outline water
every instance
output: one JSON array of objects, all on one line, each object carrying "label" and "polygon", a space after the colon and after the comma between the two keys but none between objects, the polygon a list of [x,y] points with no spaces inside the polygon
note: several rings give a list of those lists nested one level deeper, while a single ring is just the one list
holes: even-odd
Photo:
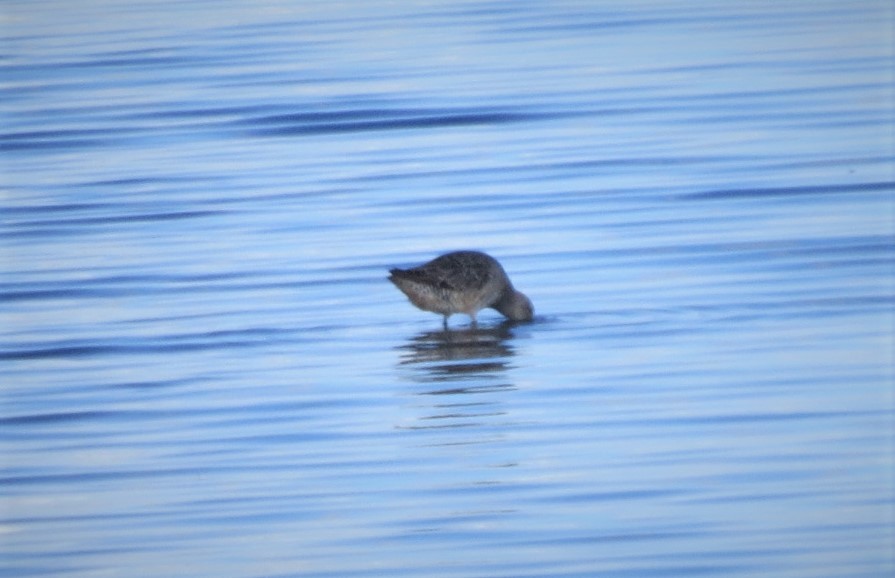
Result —
[{"label": "water", "polygon": [[[2,94],[2,426],[0,572],[5,576],[217,576],[224,577],[481,576],[891,576],[893,569],[893,303],[895,296],[892,7],[885,2],[633,3],[110,2],[6,2],[3,9]],[[388,267],[414,265],[457,247],[483,249],[497,256],[537,309],[534,324],[510,325],[485,312],[476,331],[459,315],[444,334],[439,317],[415,310],[385,279]]]}]

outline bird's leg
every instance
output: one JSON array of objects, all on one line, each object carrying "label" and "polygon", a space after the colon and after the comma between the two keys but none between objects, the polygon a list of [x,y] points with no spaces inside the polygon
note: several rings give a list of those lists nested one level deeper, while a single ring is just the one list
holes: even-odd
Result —
[{"label": "bird's leg", "polygon": [[448,319],[449,315],[445,314],[443,317],[443,328],[446,332],[448,329]]}]

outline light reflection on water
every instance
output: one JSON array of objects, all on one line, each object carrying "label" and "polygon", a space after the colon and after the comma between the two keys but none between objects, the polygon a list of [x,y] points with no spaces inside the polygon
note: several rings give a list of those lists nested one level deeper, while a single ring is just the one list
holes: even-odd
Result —
[{"label": "light reflection on water", "polygon": [[[447,5],[191,3],[13,3],[5,10],[10,40],[2,66],[0,352],[2,377],[0,550],[2,574],[94,576],[140,569],[142,575],[289,576],[890,576],[893,569],[893,311],[895,288],[891,6],[869,2],[733,6],[689,3]],[[511,324],[486,312],[475,329],[457,316],[446,333],[439,317],[418,311],[386,281],[386,271],[460,248],[486,250],[498,257],[540,314],[531,324]]]}]

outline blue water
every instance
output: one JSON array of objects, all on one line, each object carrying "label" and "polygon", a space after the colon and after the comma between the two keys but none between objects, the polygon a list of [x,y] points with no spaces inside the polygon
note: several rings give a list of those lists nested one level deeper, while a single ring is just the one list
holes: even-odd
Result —
[{"label": "blue water", "polygon": [[[291,577],[408,576],[494,577],[677,576],[889,577],[895,569],[893,334],[895,330],[895,56],[893,7],[887,2],[425,2],[6,2],[0,10],[0,164],[3,209],[0,233],[0,575]],[[445,333],[438,316],[416,310],[386,279],[388,268],[411,266],[460,247],[486,250],[501,260],[516,286],[532,298],[538,315],[532,324],[505,324],[496,312],[483,312],[477,329],[457,315]]]}]

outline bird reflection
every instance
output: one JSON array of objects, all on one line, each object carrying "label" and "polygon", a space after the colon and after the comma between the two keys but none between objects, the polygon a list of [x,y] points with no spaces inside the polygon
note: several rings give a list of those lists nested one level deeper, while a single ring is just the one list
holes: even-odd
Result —
[{"label": "bird reflection", "polygon": [[426,331],[411,337],[398,348],[397,373],[401,378],[402,416],[395,426],[408,446],[407,453],[413,460],[426,462],[424,470],[435,477],[420,478],[447,499],[459,492],[476,498],[459,500],[441,499],[433,507],[442,511],[437,517],[415,527],[416,532],[456,531],[467,526],[469,518],[498,524],[518,510],[507,502],[493,502],[495,488],[510,488],[516,480],[522,452],[520,446],[507,440],[508,430],[512,427],[509,398],[517,389],[511,378],[516,369],[511,362],[516,355],[514,347],[514,323],[506,322],[499,325],[456,330]]},{"label": "bird reflection", "polygon": [[404,352],[399,363],[400,366],[412,366],[422,370],[415,375],[415,381],[426,382],[436,382],[487,377],[502,373],[508,368],[508,360],[515,354],[509,342],[512,337],[511,327],[515,324],[507,322],[491,327],[473,327],[462,330],[444,330],[423,332],[415,336],[405,345],[398,348]]},{"label": "bird reflection", "polygon": [[[491,327],[480,326],[461,330],[422,331],[397,349],[402,352],[398,365],[400,372],[420,386],[412,394],[419,396],[429,396],[428,401],[417,407],[422,413],[417,412],[415,424],[400,429],[425,430],[468,428],[493,424],[493,420],[506,415],[501,396],[517,388],[509,379],[510,361],[515,354],[512,344],[514,323],[507,322]],[[430,440],[436,444],[482,443],[495,432],[490,430],[489,436],[473,435],[461,440]]]}]

